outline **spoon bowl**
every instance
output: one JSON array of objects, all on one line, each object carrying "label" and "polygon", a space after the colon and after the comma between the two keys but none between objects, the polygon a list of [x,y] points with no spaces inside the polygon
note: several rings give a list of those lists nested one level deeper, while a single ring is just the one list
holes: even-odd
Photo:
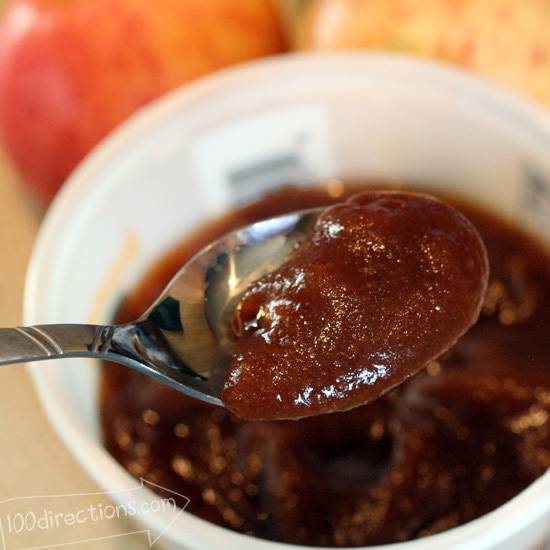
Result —
[{"label": "spoon bowl", "polygon": [[309,232],[323,208],[295,212],[254,223],[227,234],[199,251],[175,276],[153,305],[136,321],[122,325],[56,324],[0,329],[0,364],[75,357],[89,357],[112,361],[134,368],[188,395],[218,405],[222,405],[219,395],[222,379],[231,354],[232,342],[230,323],[238,300],[250,283],[282,265],[301,239]]}]

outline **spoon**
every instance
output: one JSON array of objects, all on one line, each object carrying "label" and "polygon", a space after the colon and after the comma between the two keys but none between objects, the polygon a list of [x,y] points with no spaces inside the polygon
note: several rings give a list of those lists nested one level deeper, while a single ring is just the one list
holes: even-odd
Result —
[{"label": "spoon", "polygon": [[180,270],[154,304],[136,321],[122,325],[54,324],[0,329],[0,364],[4,364],[64,358],[86,357],[112,361],[134,368],[188,395],[221,406],[220,392],[223,376],[231,355],[232,341],[230,322],[239,299],[250,283],[281,266],[303,236],[309,233],[323,209],[318,208],[284,215],[258,222],[232,232],[217,240],[201,250]]}]

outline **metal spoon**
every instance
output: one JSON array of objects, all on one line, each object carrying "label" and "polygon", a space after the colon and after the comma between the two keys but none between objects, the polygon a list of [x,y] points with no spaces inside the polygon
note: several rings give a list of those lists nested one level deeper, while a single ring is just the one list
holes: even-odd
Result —
[{"label": "metal spoon", "polygon": [[230,322],[239,298],[250,283],[283,264],[300,239],[313,229],[321,208],[284,215],[255,223],[230,233],[204,248],[181,269],[151,308],[137,320],[129,324],[114,326],[75,324],[56,324],[0,329],[0,364],[16,363],[60,358],[89,357],[112,361],[134,368],[163,382],[188,395],[216,404],[222,404],[219,395],[225,369],[230,357],[232,345]]}]

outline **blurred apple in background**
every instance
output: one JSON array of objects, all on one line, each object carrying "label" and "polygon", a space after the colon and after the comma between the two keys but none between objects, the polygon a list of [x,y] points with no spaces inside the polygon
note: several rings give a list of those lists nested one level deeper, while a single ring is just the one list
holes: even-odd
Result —
[{"label": "blurred apple in background", "polygon": [[298,50],[348,48],[363,48],[395,51],[444,60],[471,69],[530,96],[550,108],[550,0],[309,0],[298,22],[293,47]]},{"label": "blurred apple in background", "polygon": [[15,0],[9,4],[0,27],[0,135],[3,146],[26,182],[44,205],[48,204],[71,171],[98,141],[139,107],[182,84],[217,69],[246,60],[281,52],[286,45],[278,13],[269,0]]}]

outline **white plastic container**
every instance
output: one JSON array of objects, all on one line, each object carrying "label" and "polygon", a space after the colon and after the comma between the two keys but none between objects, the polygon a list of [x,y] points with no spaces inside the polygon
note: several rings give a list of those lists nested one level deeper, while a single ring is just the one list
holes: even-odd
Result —
[{"label": "white plastic container", "polygon": [[[550,113],[484,80],[446,66],[383,54],[342,53],[289,55],[226,70],[181,89],[140,112],[94,150],[73,175],[47,215],[33,255],[26,288],[25,320],[27,324],[62,322],[108,322],[120,297],[161,252],[210,216],[286,182],[311,183],[334,178],[349,179],[397,178],[441,189],[452,189],[527,225],[550,243]],[[125,491],[137,483],[101,446],[97,401],[98,368],[94,363],[76,359],[29,365],[46,412],[67,446],[105,491],[117,491],[121,504],[130,498]],[[418,541],[384,546],[386,550],[495,549],[541,548],[550,531],[550,472],[514,499],[487,516],[450,531]],[[278,550],[305,549],[256,539],[213,526],[185,512],[166,511],[142,517],[147,527],[163,534],[174,548],[241,550]]]}]

